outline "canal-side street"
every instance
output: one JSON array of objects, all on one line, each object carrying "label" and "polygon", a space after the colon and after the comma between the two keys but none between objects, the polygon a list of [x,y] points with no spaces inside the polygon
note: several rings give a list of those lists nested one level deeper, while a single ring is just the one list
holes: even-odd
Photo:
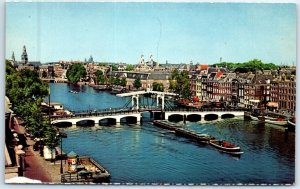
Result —
[{"label": "canal-side street", "polygon": [[[241,119],[231,119],[207,122],[187,122],[183,127],[202,133],[208,134],[220,139],[224,139],[239,145],[244,152],[240,158],[233,157],[218,151],[210,146],[199,144],[189,139],[177,136],[170,131],[155,127],[149,122],[150,114],[144,113],[142,124],[111,126],[95,126],[90,128],[78,127],[68,128],[64,130],[68,135],[68,139],[64,139],[63,150],[67,153],[74,150],[77,154],[91,156],[111,173],[111,183],[175,183],[212,184],[217,183],[222,184],[227,183],[236,184],[240,183],[247,184],[265,183],[270,184],[292,184],[295,179],[295,134],[289,132],[286,136],[283,128],[266,124],[262,125],[252,121],[245,121]],[[65,84],[51,84],[51,101],[62,103],[66,109],[79,111],[85,109],[99,109],[122,106],[127,100],[104,92],[98,92],[87,86],[80,86],[78,94],[68,93],[72,86]]]}]

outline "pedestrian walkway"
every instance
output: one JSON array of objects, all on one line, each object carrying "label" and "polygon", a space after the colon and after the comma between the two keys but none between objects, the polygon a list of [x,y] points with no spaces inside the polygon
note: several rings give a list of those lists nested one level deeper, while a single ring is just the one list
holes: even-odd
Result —
[{"label": "pedestrian walkway", "polygon": [[51,180],[47,172],[42,165],[43,161],[42,163],[37,156],[38,155],[34,153],[33,148],[34,141],[30,140],[27,140],[27,142],[29,146],[25,151],[26,154],[25,159],[25,169],[24,176],[32,179],[39,180],[43,182],[51,182]]}]

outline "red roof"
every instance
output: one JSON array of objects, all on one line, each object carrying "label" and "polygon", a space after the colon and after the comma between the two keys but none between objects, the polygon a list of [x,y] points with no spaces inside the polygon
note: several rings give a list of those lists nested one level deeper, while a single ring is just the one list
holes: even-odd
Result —
[{"label": "red roof", "polygon": [[218,78],[222,76],[223,74],[223,73],[219,71],[218,73],[217,71],[216,77]]}]

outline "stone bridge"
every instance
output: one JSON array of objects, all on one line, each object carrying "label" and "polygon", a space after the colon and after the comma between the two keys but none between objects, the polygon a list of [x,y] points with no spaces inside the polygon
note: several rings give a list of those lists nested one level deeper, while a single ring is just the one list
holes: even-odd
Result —
[{"label": "stone bridge", "polygon": [[164,118],[167,120],[184,121],[190,121],[213,120],[230,118],[237,117],[243,117],[244,115],[244,111],[237,110],[235,111],[229,111],[219,110],[221,111],[216,110],[200,111],[194,110],[190,111],[171,111],[165,112]]},{"label": "stone bridge", "polygon": [[136,111],[127,111],[125,112],[117,112],[119,113],[114,112],[103,114],[88,113],[82,114],[77,114],[65,116],[59,116],[50,118],[52,119],[51,123],[55,125],[64,124],[71,126],[72,125],[79,125],[82,123],[87,122],[91,125],[95,125],[96,123],[100,123],[100,121],[106,120],[112,124],[113,125],[123,122],[120,120],[125,119],[133,119],[135,123],[136,122],[139,122],[141,119],[141,113]]}]

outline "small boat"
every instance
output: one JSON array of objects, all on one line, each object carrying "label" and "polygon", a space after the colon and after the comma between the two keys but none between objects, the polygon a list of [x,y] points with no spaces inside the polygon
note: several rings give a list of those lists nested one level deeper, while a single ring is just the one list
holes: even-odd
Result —
[{"label": "small boat", "polygon": [[295,121],[295,117],[292,118],[287,121],[289,131],[290,130],[291,131],[295,131],[296,124]]},{"label": "small boat", "polygon": [[271,119],[265,119],[265,121],[264,119],[265,123],[270,123],[271,124],[283,126],[287,125],[288,121],[283,119],[269,120]]},{"label": "small boat", "polygon": [[242,151],[241,153],[241,150],[239,146],[235,145],[223,140],[222,141],[220,140],[210,140],[209,143],[210,145],[223,152],[235,155],[239,155],[243,153]]},{"label": "small boat", "polygon": [[250,120],[259,121],[259,118],[252,115],[250,115],[248,116],[252,119]]},{"label": "small boat", "polygon": [[68,92],[76,94],[79,92],[77,91],[71,90]]}]

